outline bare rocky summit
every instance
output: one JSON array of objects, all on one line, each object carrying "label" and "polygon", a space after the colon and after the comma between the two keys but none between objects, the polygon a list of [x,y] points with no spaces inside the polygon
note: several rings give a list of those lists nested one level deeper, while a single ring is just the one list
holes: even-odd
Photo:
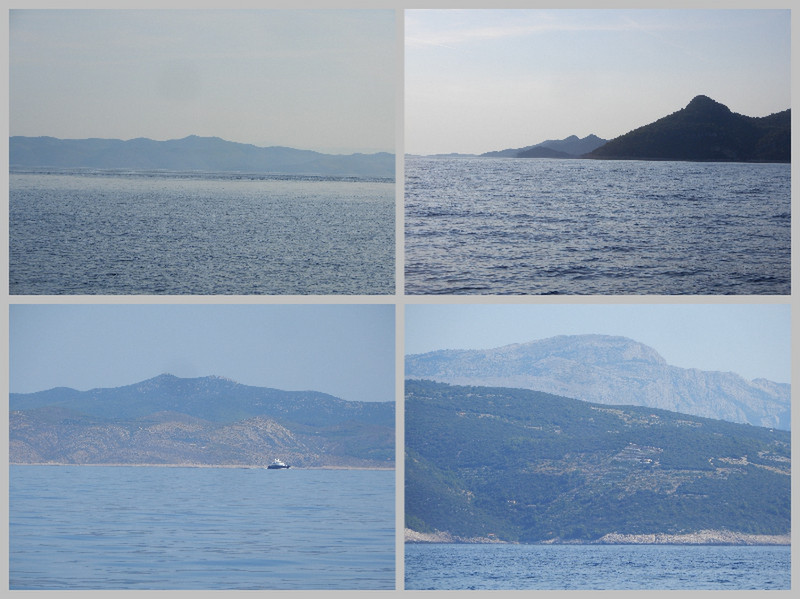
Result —
[{"label": "bare rocky summit", "polygon": [[528,389],[605,404],[645,406],[733,422],[790,430],[790,385],[759,379],[748,381],[735,373],[702,371],[671,366],[653,348],[624,337],[600,335],[557,336],[557,337],[485,350],[443,350],[405,357],[407,378],[425,379],[457,385],[492,386]]}]

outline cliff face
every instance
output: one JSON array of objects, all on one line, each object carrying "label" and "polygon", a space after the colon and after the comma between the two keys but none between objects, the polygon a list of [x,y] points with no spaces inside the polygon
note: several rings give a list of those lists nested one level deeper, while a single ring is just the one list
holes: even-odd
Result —
[{"label": "cliff face", "polygon": [[513,387],[529,389],[606,404],[646,406],[735,422],[790,429],[790,386],[763,380],[748,381],[733,373],[708,372],[671,366],[652,348],[626,338],[600,335],[576,335],[555,337],[538,341],[485,350],[445,350],[406,357],[406,376],[413,378],[423,378],[452,384]]},{"label": "cliff face", "polygon": [[778,162],[790,162],[791,114],[789,110],[762,117],[749,117],[732,112],[729,108],[703,95],[694,98],[685,108],[645,126],[636,129],[612,140],[588,154],[587,158],[610,159],[680,160],[695,161]]}]

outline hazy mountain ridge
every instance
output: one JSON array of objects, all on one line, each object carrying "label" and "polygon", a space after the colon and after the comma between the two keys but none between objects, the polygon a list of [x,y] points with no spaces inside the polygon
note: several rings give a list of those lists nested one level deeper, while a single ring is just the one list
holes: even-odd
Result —
[{"label": "hazy mountain ridge", "polygon": [[35,393],[10,395],[9,461],[13,463],[121,463],[265,465],[278,457],[299,466],[329,466],[388,467],[394,465],[394,404],[390,402],[350,402],[317,392],[291,392],[243,385],[218,377],[183,379],[169,375],[162,375],[140,383],[111,389],[96,389],[84,392],[61,388]]},{"label": "hazy mountain ridge", "polygon": [[[659,160],[787,163],[791,161],[791,108],[763,117],[752,117],[732,112],[728,107],[704,95],[697,95],[683,108],[613,139],[605,140],[592,134],[582,139],[574,135],[560,140],[547,140],[534,145],[518,148],[511,148],[483,153],[479,157],[504,158],[578,158],[624,160]],[[442,156],[468,156],[455,154]]]},{"label": "hazy mountain ridge", "polygon": [[162,141],[140,138],[130,140],[108,139],[59,139],[51,137],[11,137],[9,144],[9,163],[11,167],[34,168],[44,167],[183,171],[232,172],[254,173],[394,178],[395,170],[394,154],[388,153],[338,155],[278,146],[266,147],[227,141],[217,137],[201,137],[193,135],[180,139]]},{"label": "hazy mountain ridge", "polygon": [[791,162],[791,109],[763,117],[749,117],[733,112],[726,106],[702,94],[692,99],[686,107],[649,124],[633,130],[608,142],[587,154],[586,158],[615,159],[759,162]]},{"label": "hazy mountain ridge", "polygon": [[703,530],[730,533],[728,541],[708,541],[737,543],[742,535],[774,535],[787,544],[790,530],[791,434],[787,432],[633,406],[606,406],[524,389],[454,386],[428,381],[406,380],[406,491],[406,527],[415,531],[469,539],[476,538],[528,542],[612,542],[621,535],[671,535],[692,543]]},{"label": "hazy mountain ridge", "polygon": [[761,379],[749,381],[734,373],[708,372],[671,366],[652,348],[624,337],[597,335],[562,336],[486,350],[445,350],[406,356],[406,376],[460,385],[498,386],[530,389],[599,403],[647,406],[728,421],[790,429],[790,386]]},{"label": "hazy mountain ridge", "polygon": [[558,140],[547,140],[531,146],[488,152],[479,155],[483,157],[549,158],[576,158],[588,153],[608,142],[593,134],[581,139],[574,135]]}]

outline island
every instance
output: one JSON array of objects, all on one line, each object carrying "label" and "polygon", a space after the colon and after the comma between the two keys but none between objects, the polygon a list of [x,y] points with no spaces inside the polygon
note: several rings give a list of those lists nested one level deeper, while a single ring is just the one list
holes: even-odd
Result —
[{"label": "island", "polygon": [[614,139],[586,154],[585,158],[598,159],[618,159],[739,162],[766,162],[789,163],[791,154],[791,109],[761,117],[751,117],[732,112],[728,107],[703,95],[697,95],[686,107],[645,126],[640,127]]},{"label": "island", "polygon": [[216,137],[203,137],[191,135],[184,138],[161,141],[144,138],[127,140],[111,139],[60,139],[46,136],[38,137],[12,136],[9,141],[9,164],[12,169],[40,169],[44,168],[117,170],[122,169],[137,171],[161,170],[173,172],[192,171],[255,174],[322,176],[395,179],[395,156],[389,152],[344,154],[327,154],[314,151],[277,146],[263,147],[229,141]]},{"label": "island", "polygon": [[84,391],[62,388],[27,394],[11,393],[9,399],[9,464],[133,465],[267,467],[277,459],[297,468],[394,468],[394,402],[362,402],[346,401],[327,394],[313,391],[289,391],[244,385],[219,376],[184,378],[164,374],[135,384],[115,388]]}]

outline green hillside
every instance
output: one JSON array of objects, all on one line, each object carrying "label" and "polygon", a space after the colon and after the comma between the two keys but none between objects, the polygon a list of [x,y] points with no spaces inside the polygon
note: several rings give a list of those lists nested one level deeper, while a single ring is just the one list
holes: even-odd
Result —
[{"label": "green hillside", "polygon": [[405,414],[406,458],[406,527],[421,532],[443,531],[462,537],[495,536],[503,540],[527,542],[596,540],[606,534],[681,534],[710,529],[752,534],[787,535],[790,525],[790,432],[713,420],[649,408],[594,404],[528,390],[480,387],[461,387],[412,379],[406,382]]}]

